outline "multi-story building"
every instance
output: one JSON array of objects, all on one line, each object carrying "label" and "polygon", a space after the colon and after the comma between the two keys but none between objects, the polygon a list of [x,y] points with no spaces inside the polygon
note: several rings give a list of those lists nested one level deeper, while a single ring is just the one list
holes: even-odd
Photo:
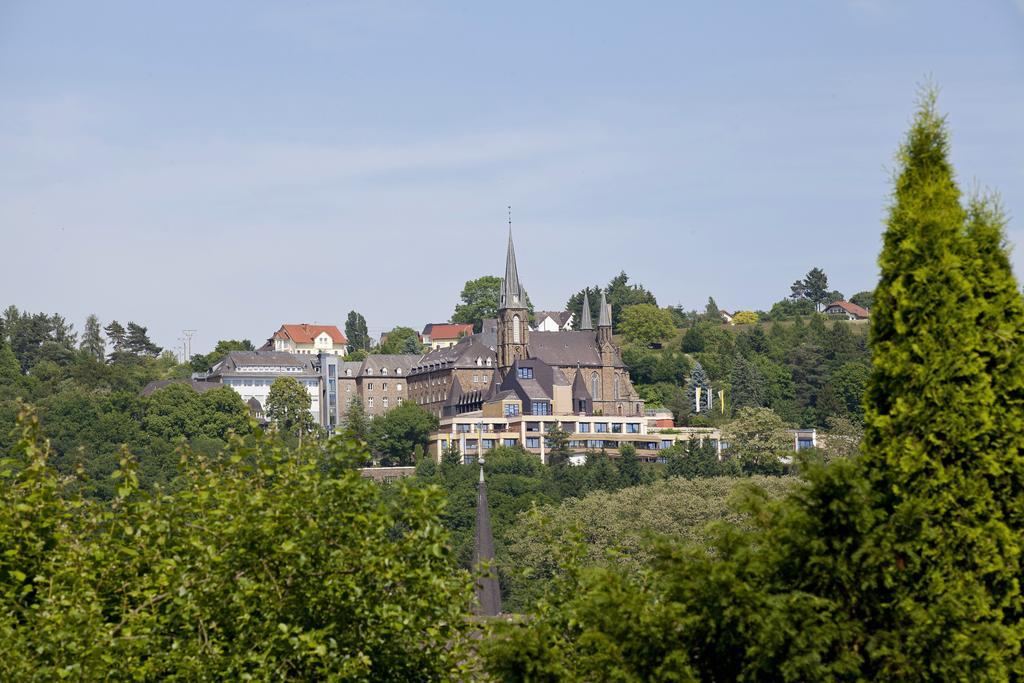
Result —
[{"label": "multi-story building", "polygon": [[404,354],[398,355],[374,354],[368,356],[362,363],[356,380],[357,390],[363,402],[364,410],[369,417],[380,415],[399,405],[408,398],[408,380],[411,369],[419,362],[420,356]]},{"label": "multi-story building", "polygon": [[320,373],[316,357],[275,351],[236,351],[228,354],[212,368],[208,380],[218,382],[235,390],[249,406],[251,411],[257,415],[265,414],[267,396],[274,381],[280,377],[292,377],[306,388],[311,398],[310,411],[319,424],[321,420],[321,410]]},{"label": "multi-story building", "polygon": [[323,353],[344,356],[347,352],[347,339],[337,326],[327,325],[303,324],[285,324],[272,336],[260,350],[264,351],[269,350],[308,355],[316,355]]},{"label": "multi-story building", "polygon": [[429,323],[424,328],[420,336],[423,343],[427,345],[433,350],[454,346],[461,338],[473,334],[473,325],[458,323]]},{"label": "multi-story building", "polygon": [[[519,397],[509,394],[499,395],[478,413],[459,415],[442,419],[440,429],[432,435],[428,450],[432,457],[439,459],[446,449],[454,444],[466,460],[471,460],[497,446],[520,446],[546,463],[551,446],[545,434],[556,427],[569,434],[568,447],[577,454],[604,449],[611,458],[618,457],[619,447],[628,443],[634,447],[640,460],[646,462],[665,462],[661,452],[677,443],[692,440],[711,440],[717,449],[722,446],[719,430],[711,428],[677,428],[669,430],[650,429],[644,417],[610,417],[590,415],[524,415]],[[572,458],[581,463],[582,456]]]},{"label": "multi-story building", "polygon": [[371,417],[383,414],[409,398],[408,379],[411,369],[421,358],[417,355],[394,355],[374,354],[359,362],[349,362],[337,357],[325,354],[319,357],[319,368],[321,383],[322,426],[332,430],[344,423],[346,413],[353,398],[357,396],[361,399],[365,413]]}]

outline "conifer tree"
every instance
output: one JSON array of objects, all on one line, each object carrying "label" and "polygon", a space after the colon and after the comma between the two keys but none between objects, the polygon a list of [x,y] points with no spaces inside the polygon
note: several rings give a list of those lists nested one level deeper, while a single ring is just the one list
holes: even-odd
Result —
[{"label": "conifer tree", "polygon": [[80,348],[86,355],[98,361],[102,362],[105,358],[106,351],[105,347],[105,343],[101,333],[101,327],[96,314],[91,314],[87,317]]},{"label": "conifer tree", "polygon": [[898,157],[901,165],[879,262],[881,271],[872,313],[873,370],[866,387],[864,468],[884,521],[871,542],[889,550],[892,562],[879,564],[874,606],[878,609],[874,641],[893,648],[892,661],[910,663],[927,659],[950,670],[970,665],[978,678],[1005,677],[1008,664],[1019,657],[1022,634],[1020,581],[1021,517],[1013,508],[1020,508],[1024,435],[1024,307],[1003,249],[1001,218],[984,203],[975,203],[968,221],[948,158],[948,136],[944,118],[936,114],[934,93],[927,94]]}]

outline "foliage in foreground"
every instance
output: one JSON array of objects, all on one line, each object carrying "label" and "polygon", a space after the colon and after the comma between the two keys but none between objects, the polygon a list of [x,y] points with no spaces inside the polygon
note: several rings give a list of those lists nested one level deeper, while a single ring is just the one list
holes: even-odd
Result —
[{"label": "foliage in foreground", "polygon": [[505,680],[694,680],[717,681],[894,680],[1020,680],[1024,675],[1024,602],[1020,588],[1024,508],[1024,305],[1003,244],[1003,217],[992,203],[975,199],[965,211],[949,165],[946,126],[928,95],[899,154],[900,168],[880,262],[881,278],[874,300],[871,342],[874,353],[865,404],[864,455],[806,468],[807,483],[782,502],[751,496],[745,504],[755,531],[720,526],[710,553],[697,546],[662,543],[653,570],[638,579],[600,567],[584,568],[577,550],[558,579],[561,584],[525,623],[498,628],[486,652],[494,674]]},{"label": "foliage in foreground", "polygon": [[450,678],[465,659],[462,643],[471,590],[468,575],[454,567],[447,535],[440,522],[443,499],[436,487],[395,486],[386,495],[351,466],[367,457],[358,443],[332,440],[326,451],[307,447],[286,451],[270,438],[257,433],[251,447],[236,439],[224,454],[211,458],[184,451],[181,486],[173,493],[140,491],[132,460],[122,459],[117,496],[110,506],[73,496],[70,485],[47,465],[48,445],[40,439],[38,421],[27,410],[21,417],[21,437],[0,466],[0,620],[0,679],[165,679],[437,680]]},{"label": "foliage in foreground", "polygon": [[697,543],[705,547],[711,539],[708,525],[716,520],[743,527],[747,519],[729,503],[740,490],[755,486],[770,498],[779,498],[794,490],[801,483],[795,477],[750,477],[704,477],[689,479],[677,477],[611,492],[597,491],[580,498],[570,498],[557,505],[542,506],[521,514],[506,534],[508,539],[501,565],[502,573],[508,577],[510,601],[505,606],[514,612],[528,606],[547,591],[552,580],[563,572],[556,549],[582,542],[582,561],[589,566],[610,566],[636,577],[640,577],[655,559],[651,541],[660,538]]}]

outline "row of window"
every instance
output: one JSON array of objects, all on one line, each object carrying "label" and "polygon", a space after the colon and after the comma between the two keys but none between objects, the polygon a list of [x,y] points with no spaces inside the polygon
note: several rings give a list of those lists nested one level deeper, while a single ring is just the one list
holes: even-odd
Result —
[{"label": "row of window", "polygon": [[[367,409],[373,409],[375,405],[375,401],[374,397],[368,397],[366,403]],[[381,400],[381,408],[388,409],[390,405],[389,398],[384,396]],[[397,397],[395,401],[396,406],[401,404],[403,400],[402,397]]]},{"label": "row of window", "polygon": [[[367,382],[365,385],[367,391],[372,391],[375,385],[371,382]],[[382,382],[380,387],[383,392],[388,390],[388,382]],[[402,389],[402,384],[398,382],[395,386],[395,389],[400,392]]]}]

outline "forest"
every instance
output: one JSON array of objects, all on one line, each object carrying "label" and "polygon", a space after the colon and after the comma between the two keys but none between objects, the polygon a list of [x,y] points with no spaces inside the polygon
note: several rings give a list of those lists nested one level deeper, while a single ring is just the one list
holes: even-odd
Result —
[{"label": "forest", "polygon": [[[189,395],[185,386],[139,395],[145,383],[189,372],[151,342],[141,324],[106,325],[111,351],[96,344],[100,321],[89,319],[80,340],[62,317],[7,309],[0,332],[0,418],[5,424],[0,461],[0,679],[401,680],[773,681],[834,680],[1018,680],[1024,676],[1024,595],[1019,588],[1024,554],[1024,404],[1024,302],[1005,247],[1006,217],[991,195],[961,195],[949,158],[949,132],[932,93],[926,93],[899,149],[869,327],[815,316],[724,325],[710,315],[674,314],[647,300],[623,307],[618,329],[642,387],[675,411],[682,424],[719,424],[730,446],[724,459],[697,443],[676,447],[659,467],[643,467],[631,452],[591,453],[583,467],[568,464],[559,434],[550,434],[553,464],[545,466],[516,449],[494,449],[485,465],[507,619],[474,619],[471,543],[478,471],[445,454],[439,463],[420,458],[415,476],[383,487],[358,475],[375,447],[353,431],[324,440],[253,425],[229,389]],[[784,429],[791,424],[826,426],[823,449],[783,457]],[[687,405],[694,384],[728,397],[698,414]],[[809,300],[809,277],[794,287],[795,301]]]}]

